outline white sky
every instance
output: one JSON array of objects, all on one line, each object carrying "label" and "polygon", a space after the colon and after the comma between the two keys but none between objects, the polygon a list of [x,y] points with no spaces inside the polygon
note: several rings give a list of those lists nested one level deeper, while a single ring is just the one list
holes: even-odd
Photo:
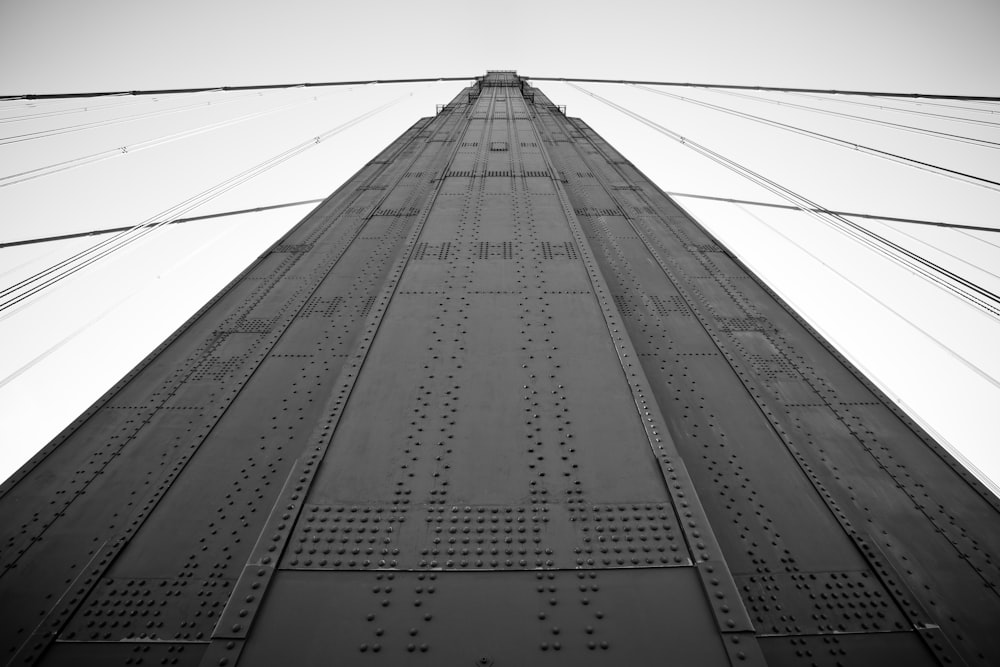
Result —
[{"label": "white sky", "polygon": [[[482,74],[487,69],[516,69],[522,74],[998,95],[1000,3],[983,1],[701,2],[511,2],[478,6],[469,2],[377,3],[185,1],[171,2],[8,0],[0,4],[0,94]],[[35,180],[0,188],[0,241],[138,223],[264,159],[401,95],[404,101],[191,213],[201,214],[326,196],[414,121],[450,99],[464,84],[448,83],[167,97],[0,103],[0,137],[207,102],[200,108],[0,147],[0,177],[297,102],[297,107]],[[684,206],[750,264],[910,412],[994,479],[1000,479],[1000,445],[994,413],[1000,404],[1000,390],[833,272],[842,273],[994,378],[1000,378],[999,324],[799,213],[682,199]],[[85,270],[23,308],[0,312],[0,479],[5,478],[72,420],[309,209],[299,208],[172,226]],[[761,172],[829,208],[1000,227],[1000,193],[931,175],[631,88],[592,85],[587,87]],[[700,158],[687,149],[560,83],[539,83],[549,97],[592,125],[665,190],[774,201],[774,197]],[[1000,181],[999,152],[696,89],[669,90]],[[866,222],[868,226],[997,292],[1000,281],[1000,234],[979,234],[994,246],[950,230]],[[969,105],[991,114],[894,101],[893,105],[994,123],[962,123],[830,102],[824,108],[1000,142],[1000,105]],[[5,286],[96,241],[82,239],[0,251],[0,286]],[[6,123],[14,115],[89,106],[106,108]],[[817,105],[817,100],[775,94],[770,99]],[[757,217],[820,258],[821,263],[761,223]]]}]

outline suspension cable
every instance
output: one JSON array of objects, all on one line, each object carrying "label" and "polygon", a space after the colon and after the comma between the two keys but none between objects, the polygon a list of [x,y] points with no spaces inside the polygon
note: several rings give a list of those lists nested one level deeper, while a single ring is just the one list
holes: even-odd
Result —
[{"label": "suspension cable", "polygon": [[926,135],[995,149],[1000,147],[1000,142],[991,141],[909,125],[829,110],[767,98],[759,97],[734,91],[714,90],[716,93],[743,98],[759,102],[765,102],[784,107],[799,109],[822,114],[845,118],[858,121]]},{"label": "suspension cable", "polygon": [[[86,106],[52,110],[45,110],[14,116],[0,116],[0,124],[30,121],[55,116],[69,115],[123,107],[131,107],[153,103],[159,103],[163,100],[159,97],[147,98],[129,99],[112,104]],[[10,108],[4,108],[0,111],[19,110]]]},{"label": "suspension cable", "polygon": [[[62,268],[63,265],[76,260],[85,255],[99,250],[107,245],[115,243],[129,234],[144,229],[149,229],[151,225],[160,224],[155,222],[158,218],[173,215],[175,208],[182,208],[192,200],[211,192],[215,187],[222,187],[227,183],[243,176],[267,164],[272,160],[277,160],[287,153],[300,149],[305,144],[319,143],[325,134],[291,148],[219,184],[152,217],[133,226],[125,228],[122,232],[74,255],[50,267],[0,291],[0,297],[5,296],[11,292]],[[334,130],[344,129],[399,102],[407,96],[401,96],[392,102],[355,118]]]},{"label": "suspension cable", "polygon": [[[800,210],[821,222],[848,235],[873,250],[923,276],[933,284],[962,297],[967,304],[978,308],[996,318],[1000,318],[1000,311],[993,305],[966,290],[978,293],[999,304],[999,296],[931,261],[918,255],[842,216],[816,213],[816,209],[828,210],[793,191],[742,165],[641,115],[573,83],[567,83],[572,87],[592,97],[686,146],[720,165],[738,174],[793,204]],[[935,272],[958,283],[966,289],[951,284],[934,275]]]},{"label": "suspension cable", "polygon": [[943,167],[824,134],[739,111],[729,108],[641,85],[635,86],[650,92],[743,118],[836,145],[925,171],[964,182],[991,190],[1000,191],[1000,182],[971,174]]},{"label": "suspension cable", "polygon": [[960,229],[956,229],[955,231],[978,241],[985,244],[1000,248],[1000,244],[991,241],[970,233],[966,231]]},{"label": "suspension cable", "polygon": [[918,237],[904,230],[896,228],[880,220],[873,221],[895,232],[903,235],[911,239],[920,244],[932,249],[974,269],[988,274],[996,279],[1000,279],[1000,275],[983,267],[976,265],[957,255],[940,247],[933,245]]},{"label": "suspension cable", "polygon": [[251,94],[237,96],[219,101],[212,100],[166,109],[162,109],[144,113],[83,123],[5,137],[0,137],[0,145],[6,145],[45,138],[94,128],[127,123],[143,119],[184,112],[193,109],[229,104],[250,97],[260,97],[263,93],[249,93]]},{"label": "suspension cable", "polygon": [[781,231],[743,207],[745,213],[796,247],[801,251],[842,279],[883,308],[891,313],[930,340],[979,376],[996,387],[1000,389],[1000,380],[987,373],[971,361],[933,335],[852,279],[826,262],[814,253]]},{"label": "suspension cable", "polygon": [[[925,111],[909,108],[903,108],[877,103],[872,103],[850,98],[826,97],[810,94],[792,92],[787,95],[829,102],[838,103],[877,109],[883,111],[891,111],[916,115],[937,119],[992,127],[1000,127],[1000,122],[995,121],[962,117]],[[899,100],[904,102],[909,100]]]},{"label": "suspension cable", "polygon": [[215,91],[236,91],[282,89],[280,88],[347,86],[369,84],[390,84],[423,83],[458,81],[469,81],[477,79],[476,75],[470,76],[457,76],[414,78],[380,79],[344,81],[287,83],[252,85],[197,87],[166,89],[134,90],[94,92],[57,93],[0,95],[0,101],[17,100],[37,100],[96,97],[127,95],[133,96],[179,94],[184,94]]},{"label": "suspension cable", "polygon": [[0,277],[2,277],[12,273],[16,273],[20,269],[25,266],[39,262],[56,253],[58,249],[52,246],[48,246],[40,255],[31,256],[26,260],[14,265],[5,267],[0,273]]},{"label": "suspension cable", "polygon": [[[282,152],[207,189],[132,227],[127,230],[78,253],[5,289],[0,290],[0,297],[8,297],[0,302],[0,311],[7,310],[26,299],[107,256],[161,228],[180,215],[214,199],[257,176],[300,154],[327,139],[397,104],[413,93],[409,93],[368,111]],[[0,318],[5,319],[13,312]]]},{"label": "suspension cable", "polygon": [[[990,114],[998,114],[1000,111],[996,108],[989,109],[973,106],[959,105],[955,105],[918,100],[907,99],[901,101],[920,106],[924,105],[944,108],[948,108],[971,112]],[[982,102],[986,104],[995,104],[995,102]]]},{"label": "suspension cable", "polygon": [[889,92],[827,89],[748,85],[741,85],[709,83],[675,82],[613,79],[523,76],[523,78],[538,81],[546,81],[588,83],[607,83],[618,84],[651,85],[674,87],[684,87],[793,92],[819,93],[829,95],[886,96],[900,98],[918,98],[981,101],[1000,101],[1000,97],[992,96]]},{"label": "suspension cable", "polygon": [[[991,232],[1000,232],[1000,228],[959,224],[900,217],[886,216],[829,209],[814,209],[813,212],[887,221],[949,228],[958,230],[962,229]],[[755,206],[776,208],[790,210],[802,210],[799,206],[751,200],[670,191],[664,193],[672,197],[683,197]]]},{"label": "suspension cable", "polygon": [[333,94],[329,92],[309,99],[298,100],[270,109],[249,113],[233,118],[162,136],[125,146],[121,146],[91,154],[0,177],[0,188],[46,176],[97,162],[138,152],[209,132],[218,129],[230,127],[240,123],[308,104]]},{"label": "suspension cable", "polygon": [[[232,86],[197,87],[162,89],[59,93],[0,95],[0,101],[78,98],[124,95],[148,95],[203,92],[209,91],[259,90],[300,86],[308,87],[338,86],[371,83],[389,84],[446,81],[465,81],[477,79],[477,75],[467,76],[433,77],[405,79],[382,79],[347,81],[284,83]],[[847,90],[711,83],[678,82],[614,79],[525,76],[521,78],[542,81],[597,83],[638,84],[678,87],[685,87],[804,92],[834,95],[888,96],[900,98],[943,99],[978,101],[1000,101],[1000,97],[979,95],[965,95],[930,93],[915,93]]]},{"label": "suspension cable", "polygon": [[[815,209],[814,212],[834,214],[869,219],[940,227],[956,231],[969,230],[991,232],[1000,232],[1000,228],[977,226],[890,216],[886,216],[837,210]],[[299,201],[268,205],[176,219],[169,222],[170,225],[245,214],[318,203],[324,199],[317,198]],[[59,235],[18,240],[14,241],[0,242],[0,249],[115,233],[131,229],[131,227],[116,227],[83,231]],[[664,191],[667,196],[698,199],[745,205],[800,211],[800,207],[792,205],[671,191]],[[989,241],[970,234],[971,238],[987,243]]]},{"label": "suspension cable", "polygon": [[[41,362],[88,329],[92,327],[118,307],[142,292],[151,281],[148,277],[144,282],[127,293],[80,326],[0,380],[0,389]],[[223,237],[231,234],[238,229],[234,227],[216,234],[203,242],[173,264],[157,273],[157,278],[172,272],[181,265],[187,262]]]},{"label": "suspension cable", "polygon": [[[128,230],[79,253],[0,292],[0,296],[6,296],[19,289],[28,288],[20,294],[0,303],[0,311],[5,310],[20,301],[55,283],[155,231],[170,222],[171,216],[180,215],[219,196],[310,148],[324,139],[401,101],[401,97],[312,139],[308,140],[238,174],[142,222]],[[58,274],[33,287],[27,286],[53,273],[53,269],[61,269]],[[76,266],[67,266],[77,260],[82,262]],[[96,252],[93,257],[86,258]]]},{"label": "suspension cable", "polygon": [[[944,275],[974,291],[1000,304],[1000,297],[992,292],[911,251],[868,229],[839,216],[833,215],[832,218],[837,218],[863,234],[928,267]],[[769,124],[775,124],[773,121],[759,117],[691,99],[679,96],[663,91],[637,86],[652,92],[678,98],[682,100],[745,117]],[[978,302],[985,306],[996,315],[1000,316],[1000,311],[988,306],[977,299]],[[784,127],[793,127],[778,123],[777,125]],[[736,165],[742,169],[746,169],[741,165]],[[772,181],[771,185],[778,185]],[[810,208],[818,208],[814,206]]]},{"label": "suspension cable", "polygon": [[[173,219],[166,223],[171,225],[217,218],[233,216],[312,204],[325,201],[321,198],[313,199],[227,211],[217,213]],[[128,226],[85,231],[53,236],[25,239],[16,241],[0,242],[0,249],[6,248],[65,240],[90,236],[96,236],[125,231],[133,228]]]}]

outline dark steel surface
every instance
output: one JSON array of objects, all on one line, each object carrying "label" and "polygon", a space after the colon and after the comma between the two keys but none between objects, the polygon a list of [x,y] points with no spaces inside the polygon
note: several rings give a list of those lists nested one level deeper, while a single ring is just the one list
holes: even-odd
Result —
[{"label": "dark steel surface", "polygon": [[[664,647],[671,647],[671,663],[687,665],[728,665],[725,648],[710,614],[700,605],[678,604],[704,595],[692,568],[518,572],[279,572],[259,623],[242,654],[241,665],[266,667],[287,661],[289,646],[301,647],[296,656],[300,664],[328,664],[335,655],[339,664],[518,665],[545,664],[557,665],[664,664]],[[324,632],[316,633],[315,617],[323,618]]]},{"label": "dark steel surface", "polygon": [[722,665],[1000,664],[997,554],[1000,541],[997,500],[837,355],[719,244],[582,121],[572,119],[512,72],[495,72],[465,90],[432,119],[422,119],[322,204],[0,489],[0,649],[8,665],[147,664]]}]

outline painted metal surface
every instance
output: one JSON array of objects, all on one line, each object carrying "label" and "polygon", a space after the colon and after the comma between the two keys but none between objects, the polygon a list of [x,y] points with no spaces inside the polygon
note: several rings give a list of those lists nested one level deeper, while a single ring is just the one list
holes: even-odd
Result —
[{"label": "painted metal surface", "polygon": [[512,72],[490,72],[429,119],[422,119],[317,208],[4,486],[0,500],[0,654],[8,664],[225,664],[644,665],[877,665],[893,658],[912,664],[1000,664],[996,556],[1000,542],[997,501],[849,366],[732,256],[601,138]]}]

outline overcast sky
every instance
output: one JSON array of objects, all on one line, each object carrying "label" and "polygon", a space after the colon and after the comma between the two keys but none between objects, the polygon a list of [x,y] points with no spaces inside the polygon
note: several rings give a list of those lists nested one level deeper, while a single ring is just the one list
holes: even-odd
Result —
[{"label": "overcast sky", "polygon": [[[885,1],[649,3],[469,2],[381,3],[182,1],[172,2],[5,0],[0,9],[0,94],[157,88],[481,74],[487,69],[515,69],[526,75],[643,79],[829,88],[998,95],[1000,2]],[[0,138],[137,115],[144,118],[26,141],[0,143],[0,241],[139,223],[277,153],[392,101],[395,105],[325,140],[302,155],[194,210],[198,214],[324,197],[412,123],[452,98],[462,82],[163,97],[0,103]],[[1000,451],[994,415],[1000,400],[1000,362],[998,322],[802,214],[683,199],[677,200],[794,304],[913,415],[994,479],[1000,479]],[[0,480],[11,474],[309,209],[289,209],[168,227],[20,307],[0,312]],[[1000,227],[1000,193],[895,164],[633,88],[591,85],[587,88],[753,168],[829,208]],[[995,148],[960,143],[773,104],[791,102],[1000,143],[1000,105],[865,101],[908,109],[909,113],[781,94],[759,95],[772,103],[689,89],[668,89],[686,97],[712,102],[1000,181],[1000,159]],[[699,157],[685,147],[561,83],[539,83],[550,97],[602,133],[665,190],[777,202],[774,196]],[[867,222],[867,226],[995,291],[1000,292],[1000,234],[964,234],[948,230]],[[0,250],[0,286],[5,286],[96,242],[95,238]],[[4,176],[118,149],[116,156],[26,182],[9,184]],[[207,130],[143,150],[154,139]]]}]

